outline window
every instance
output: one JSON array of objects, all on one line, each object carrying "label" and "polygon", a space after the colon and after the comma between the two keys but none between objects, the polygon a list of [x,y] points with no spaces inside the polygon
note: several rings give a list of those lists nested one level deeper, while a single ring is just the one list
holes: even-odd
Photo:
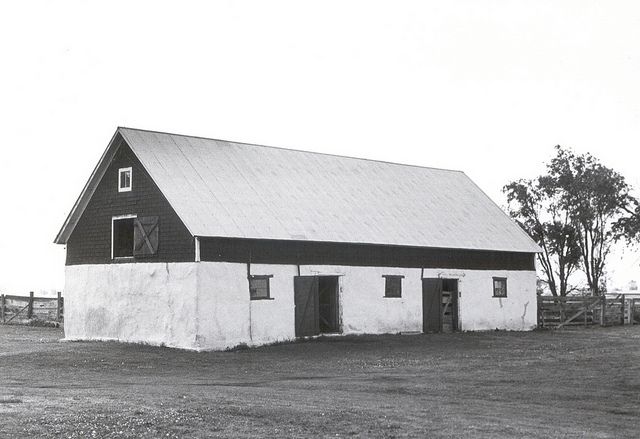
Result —
[{"label": "window", "polygon": [[132,168],[131,167],[127,168],[120,168],[118,174],[118,192],[127,192],[132,190]]},{"label": "window", "polygon": [[397,275],[384,275],[385,281],[385,297],[392,298],[400,298],[402,291],[402,279],[405,276]]},{"label": "window", "polygon": [[134,243],[134,223],[135,217],[131,216],[132,217],[116,218],[113,219],[112,228],[112,252],[113,258],[133,257]]},{"label": "window", "polygon": [[507,297],[507,280],[506,278],[494,277],[493,280],[493,297]]},{"label": "window", "polygon": [[271,299],[270,294],[270,279],[273,275],[253,275],[249,277],[250,300],[254,300],[267,299]]},{"label": "window", "polygon": [[112,218],[112,258],[146,257],[156,255],[158,248],[159,237],[158,220],[158,216],[138,217],[135,215],[127,215]]}]

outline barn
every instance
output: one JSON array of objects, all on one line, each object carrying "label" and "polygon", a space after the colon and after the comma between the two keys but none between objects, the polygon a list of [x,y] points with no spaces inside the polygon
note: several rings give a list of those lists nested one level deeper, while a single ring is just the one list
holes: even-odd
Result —
[{"label": "barn", "polygon": [[98,339],[137,342],[200,350],[224,349],[240,344],[257,345],[322,334],[363,334],[489,330],[528,330],[536,327],[536,244],[462,172],[422,167],[127,128],[118,128],[54,241],[66,245],[65,290],[65,337],[70,340]]}]

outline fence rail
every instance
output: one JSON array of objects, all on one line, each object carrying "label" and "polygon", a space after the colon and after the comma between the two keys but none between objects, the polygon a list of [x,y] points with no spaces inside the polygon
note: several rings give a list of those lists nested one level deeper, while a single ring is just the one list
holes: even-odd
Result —
[{"label": "fence rail", "polygon": [[40,297],[34,296],[34,292],[30,292],[29,296],[7,295],[4,294],[0,295],[0,323],[4,324],[15,323],[21,323],[35,319],[45,321],[63,322],[64,318],[64,300],[60,291],[57,293],[57,297]]},{"label": "fence rail", "polygon": [[593,325],[608,326],[630,324],[640,324],[640,298],[631,298],[620,295],[615,297],[597,296],[568,296],[564,297],[544,296],[538,296],[538,326],[542,328],[560,328],[568,326],[588,326]]}]

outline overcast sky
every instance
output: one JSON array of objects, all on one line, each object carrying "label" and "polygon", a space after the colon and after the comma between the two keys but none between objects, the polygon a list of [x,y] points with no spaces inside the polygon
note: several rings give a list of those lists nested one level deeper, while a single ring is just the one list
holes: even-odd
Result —
[{"label": "overcast sky", "polygon": [[[336,1],[100,2],[8,1],[0,3],[0,123],[2,127],[0,246],[0,291],[15,293],[64,288],[64,247],[51,243],[118,125],[438,167],[463,170],[500,205],[506,204],[500,188],[511,179],[538,175],[558,144],[594,154],[640,189],[640,2],[591,1]],[[615,254],[610,271],[618,284],[640,276],[638,253]]]}]

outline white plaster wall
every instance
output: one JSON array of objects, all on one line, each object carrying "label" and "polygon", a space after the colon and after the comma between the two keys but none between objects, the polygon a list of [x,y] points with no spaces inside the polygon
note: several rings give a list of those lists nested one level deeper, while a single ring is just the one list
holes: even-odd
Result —
[{"label": "white plaster wall", "polygon": [[[268,265],[251,265],[251,275],[273,275],[270,281],[270,293],[272,300],[249,300],[251,308],[251,344],[262,344],[295,339],[295,316],[294,293],[294,278],[297,274],[296,266]],[[248,298],[248,284],[246,288]]]},{"label": "white plaster wall", "polygon": [[[370,333],[374,334],[422,331],[422,269],[374,267],[305,266],[301,268],[301,274],[313,275],[318,274],[340,274],[340,302],[343,333],[347,334]],[[536,296],[536,275],[533,271],[424,269],[424,278],[434,277],[459,279],[459,317],[462,330],[490,330],[494,329],[515,330],[529,330],[535,328],[537,323]],[[401,298],[384,298],[384,275],[404,275]],[[493,298],[493,277],[507,277],[508,298]]]},{"label": "white plaster wall", "polygon": [[[537,321],[536,275],[534,271],[474,270],[424,269],[424,277],[458,278],[459,282],[459,317],[462,330],[470,331],[499,329],[508,330],[530,330],[536,328]],[[493,298],[493,277],[507,277],[507,298]]]},{"label": "white plaster wall", "polygon": [[246,270],[246,266],[242,264],[215,263],[199,262],[197,273],[198,305],[197,313],[198,325],[198,347],[202,349],[222,349],[245,342],[249,338],[248,311],[248,284]]},{"label": "white plaster wall", "polygon": [[243,343],[256,345],[295,339],[293,280],[296,270],[294,266],[272,265],[251,265],[251,275],[273,275],[270,281],[271,300],[250,300],[246,264],[228,263],[200,262],[198,268],[198,289],[199,293],[198,310],[198,347],[204,349],[223,349]]},{"label": "white plaster wall", "polygon": [[[242,343],[257,345],[295,339],[294,277],[297,273],[297,266],[258,264],[251,265],[251,275],[271,275],[271,300],[249,300],[246,264],[201,262],[199,268],[199,347],[206,349],[222,349]],[[422,269],[332,266],[301,266],[300,275],[339,275],[340,320],[343,334],[374,334],[422,331]],[[536,279],[535,272],[429,269],[424,269],[424,277],[458,278],[460,294],[459,313],[461,330],[489,330],[493,329],[528,330],[536,327]],[[401,298],[385,298],[383,275],[404,275]],[[493,277],[506,277],[508,281],[508,298],[493,298]]]},{"label": "white plaster wall", "polygon": [[[66,270],[65,311],[65,333],[67,339],[105,339],[156,344],[193,349],[223,349],[243,343],[256,345],[295,339],[294,279],[298,271],[296,266],[256,264],[251,266],[251,275],[272,275],[270,286],[272,300],[250,300],[246,264],[198,262],[196,263],[120,264],[69,266]],[[341,325],[343,334],[412,332],[422,330],[422,269],[328,266],[301,266],[301,275],[339,275]],[[536,277],[533,271],[499,271],[424,269],[424,277],[459,278],[459,317],[462,330],[490,330],[495,329],[528,330],[536,327]],[[383,275],[404,275],[401,298],[385,298]],[[508,298],[493,298],[493,276],[507,278]]]},{"label": "white plaster wall", "polygon": [[65,339],[72,340],[94,339],[145,343],[187,348],[196,348],[196,322],[193,317],[196,313],[196,275],[197,265],[193,263],[137,263],[131,264],[77,265],[65,267]]},{"label": "white plaster wall", "polygon": [[[342,332],[346,334],[357,334],[366,333],[374,334],[422,331],[422,285],[420,276],[421,270],[417,269],[374,267],[319,266],[302,266],[301,275],[339,275],[340,292],[339,297]],[[404,275],[402,282],[402,298],[384,298],[385,286],[385,280],[382,275]]]}]

